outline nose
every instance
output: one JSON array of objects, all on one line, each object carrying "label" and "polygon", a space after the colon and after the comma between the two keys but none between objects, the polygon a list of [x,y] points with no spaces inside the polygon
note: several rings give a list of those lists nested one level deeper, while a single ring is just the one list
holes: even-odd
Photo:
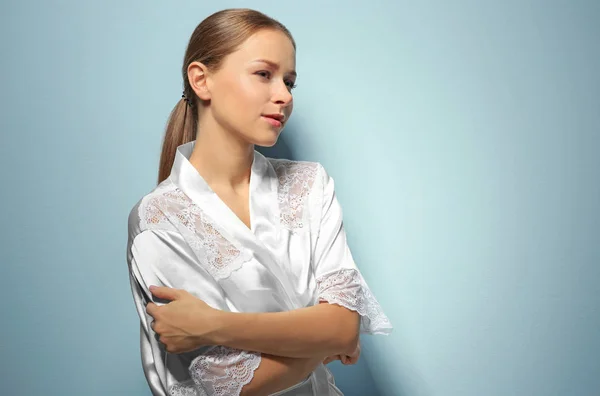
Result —
[{"label": "nose", "polygon": [[277,86],[275,88],[274,86],[273,101],[276,103],[284,106],[288,106],[292,101],[293,97],[290,91],[285,82],[281,81],[275,85]]}]

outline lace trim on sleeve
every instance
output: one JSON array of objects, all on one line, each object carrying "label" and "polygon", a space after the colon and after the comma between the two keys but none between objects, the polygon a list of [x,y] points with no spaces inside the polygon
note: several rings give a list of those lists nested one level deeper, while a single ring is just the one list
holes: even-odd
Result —
[{"label": "lace trim on sleeve", "polygon": [[392,325],[366,283],[359,271],[355,269],[343,269],[338,271],[332,272],[319,277],[317,280],[317,287],[319,298],[332,304],[337,304],[351,310],[358,312],[361,317],[361,322],[360,329],[361,333],[378,334],[389,334],[392,329]]},{"label": "lace trim on sleeve", "polygon": [[170,387],[169,392],[169,396],[205,396],[206,394],[201,390],[198,392],[194,383],[192,380],[189,380],[184,382],[175,384]]},{"label": "lace trim on sleeve", "polygon": [[244,385],[248,384],[254,378],[254,372],[259,366],[261,361],[261,357],[260,353],[239,350],[222,346],[216,346],[207,352],[202,354],[196,358],[192,362],[189,368],[189,372],[201,395],[214,396],[230,396],[239,395]]}]

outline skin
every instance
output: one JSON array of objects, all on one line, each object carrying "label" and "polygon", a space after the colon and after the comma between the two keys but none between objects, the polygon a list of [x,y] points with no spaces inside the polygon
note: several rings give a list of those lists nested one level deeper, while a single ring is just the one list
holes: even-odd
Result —
[{"label": "skin", "polygon": [[[202,175],[210,186],[226,191],[230,190],[237,191],[247,189],[255,144],[266,147],[274,146],[293,112],[293,101],[292,90],[296,80],[295,62],[295,51],[290,40],[281,31],[263,30],[250,37],[238,50],[226,57],[221,67],[216,71],[210,71],[200,62],[192,62],[188,67],[188,80],[195,93],[202,101],[199,110],[199,125],[195,149],[191,156],[190,161]],[[274,127],[267,122],[262,115],[276,113],[283,114],[285,118],[282,127]],[[259,61],[262,59],[276,63],[272,65]]]},{"label": "skin", "polygon": [[[211,70],[199,62],[192,62],[187,69],[189,84],[199,99],[199,124],[195,147],[189,160],[214,191],[250,229],[249,183],[255,145],[273,146],[290,118],[293,108],[292,90],[296,80],[296,54],[290,39],[280,31],[262,30],[250,37],[234,52],[228,55],[219,70]],[[359,317],[357,313],[340,306],[324,302],[315,306],[287,312],[271,313],[232,313],[215,310],[185,290],[152,286],[150,290],[154,296],[172,301],[160,307],[150,302],[145,309],[153,318],[152,327],[170,353],[180,353],[190,351],[204,345],[220,345],[262,353],[262,361],[252,381],[244,387],[242,394],[269,394],[301,382],[318,364],[339,360],[344,364],[356,364],[360,354],[358,338]],[[273,126],[264,118],[265,114],[280,114],[284,117],[282,127]]]}]

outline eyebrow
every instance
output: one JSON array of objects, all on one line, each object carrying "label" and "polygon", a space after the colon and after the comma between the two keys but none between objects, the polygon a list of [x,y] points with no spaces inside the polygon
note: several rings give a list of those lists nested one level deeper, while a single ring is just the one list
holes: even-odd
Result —
[{"label": "eyebrow", "polygon": [[[258,59],[253,62],[260,62],[265,63],[276,69],[279,69],[279,65],[276,63],[272,61],[265,59]],[[294,76],[297,77],[297,73],[294,69],[293,71],[292,71],[288,73]]]}]

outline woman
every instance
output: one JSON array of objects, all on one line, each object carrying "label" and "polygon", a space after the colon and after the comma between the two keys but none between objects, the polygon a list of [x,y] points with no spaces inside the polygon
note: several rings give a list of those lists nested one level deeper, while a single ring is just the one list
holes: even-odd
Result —
[{"label": "woman", "polygon": [[292,92],[296,81],[294,39],[282,24],[255,10],[229,9],[210,15],[193,31],[182,68],[184,91],[168,122],[160,164],[159,185],[136,204],[129,215],[128,260],[132,291],[141,323],[141,347],[144,372],[154,395],[342,395],[325,364],[337,358],[346,364],[355,363],[360,352],[359,332],[388,334],[392,327],[357,269],[346,242],[341,209],[334,192],[334,181],[319,163],[266,158],[255,150],[255,145],[273,147],[292,113]]}]

